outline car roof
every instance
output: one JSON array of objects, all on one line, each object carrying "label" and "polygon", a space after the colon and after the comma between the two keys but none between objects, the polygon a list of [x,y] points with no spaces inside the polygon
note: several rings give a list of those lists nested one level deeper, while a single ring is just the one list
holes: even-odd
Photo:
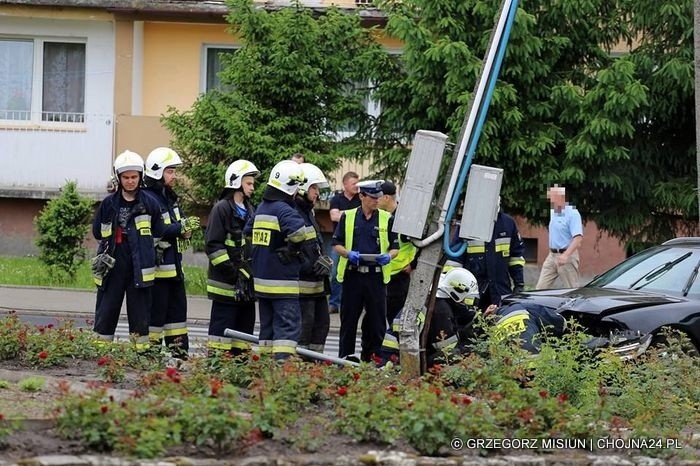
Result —
[{"label": "car roof", "polygon": [[700,237],[679,237],[667,241],[661,244],[666,245],[674,245],[683,244],[687,245],[700,246]]}]

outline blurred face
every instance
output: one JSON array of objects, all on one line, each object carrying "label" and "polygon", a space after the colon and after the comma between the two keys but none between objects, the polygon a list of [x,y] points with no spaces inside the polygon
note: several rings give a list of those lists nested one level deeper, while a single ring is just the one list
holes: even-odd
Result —
[{"label": "blurred face", "polygon": [[359,191],[357,184],[359,179],[357,178],[350,178],[343,182],[343,186],[344,190],[347,194],[354,195]]},{"label": "blurred face", "polygon": [[309,201],[313,203],[318,199],[319,195],[319,188],[314,184],[313,184],[308,187],[307,194],[306,194]]},{"label": "blurred face", "polygon": [[252,176],[244,176],[241,181],[241,188],[245,197],[251,198],[250,197],[254,191],[254,182],[255,178]]},{"label": "blurred face", "polygon": [[173,167],[169,167],[163,170],[163,183],[164,185],[172,188],[175,185],[176,181],[176,169]]},{"label": "blurred face", "polygon": [[138,188],[140,180],[140,172],[136,170],[127,170],[129,171],[122,172],[119,176],[120,183],[123,190],[128,193],[134,193]]},{"label": "blurred face", "polygon": [[560,187],[553,187],[548,189],[547,193],[547,197],[549,201],[552,208],[559,210],[565,206],[565,190]]}]

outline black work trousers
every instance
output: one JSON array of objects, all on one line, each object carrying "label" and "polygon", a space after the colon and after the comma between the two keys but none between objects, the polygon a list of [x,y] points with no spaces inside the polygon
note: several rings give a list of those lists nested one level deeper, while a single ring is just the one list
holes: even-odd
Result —
[{"label": "black work trousers", "polygon": [[152,343],[159,344],[164,342],[167,347],[171,348],[177,356],[188,356],[189,344],[187,325],[187,301],[184,280],[156,279],[152,289],[152,304],[150,321]]},{"label": "black work trousers", "polygon": [[365,313],[362,323],[361,356],[362,361],[370,361],[373,354],[379,355],[386,328],[386,286],[383,282],[383,277],[381,272],[362,273],[358,271],[346,270],[344,277],[340,316],[341,324],[340,328],[339,357],[343,357],[354,354],[358,322],[364,307]]},{"label": "black work trousers", "polygon": [[409,289],[411,275],[400,270],[399,272],[391,276],[391,279],[387,286],[387,307],[386,312],[388,325],[391,326],[393,321],[404,306],[406,301]]},{"label": "black work trousers", "polygon": [[101,338],[109,340],[113,339],[119,319],[122,305],[126,294],[126,305],[129,327],[129,333],[138,337],[149,337],[149,326],[151,302],[151,287],[136,287],[134,283],[133,265],[127,248],[117,247],[115,253],[116,258],[114,267],[104,279],[102,287],[97,290],[94,330]]},{"label": "black work trousers", "polygon": [[208,332],[209,340],[208,345],[210,349],[219,349],[230,352],[234,356],[242,353],[247,350],[250,346],[249,344],[236,340],[224,336],[224,330],[228,328],[252,335],[254,332],[255,321],[256,317],[254,301],[248,301],[231,303],[227,303],[216,301],[212,301],[209,328]]},{"label": "black work trousers", "polygon": [[301,333],[299,337],[298,345],[309,349],[313,351],[323,352],[330,325],[330,320],[328,300],[326,296],[299,299],[301,311]]}]

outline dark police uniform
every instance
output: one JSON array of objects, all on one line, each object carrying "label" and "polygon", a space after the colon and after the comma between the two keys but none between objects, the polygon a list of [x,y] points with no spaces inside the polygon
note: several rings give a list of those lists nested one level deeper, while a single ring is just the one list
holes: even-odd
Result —
[{"label": "dark police uniform", "polygon": [[[331,293],[329,299],[329,306],[337,311],[340,307],[342,295],[342,285],[337,280],[337,268],[340,258],[337,252],[331,246],[330,256],[333,261],[333,267],[330,278],[331,286]],[[359,194],[355,194],[352,198],[348,199],[345,195],[343,191],[339,191],[331,198],[329,208],[330,210],[337,209],[342,212],[359,207],[361,203],[360,201]],[[334,232],[337,227],[338,222],[333,222],[333,226]]]},{"label": "dark police uniform", "polygon": [[[368,362],[373,354],[379,355],[386,328],[386,285],[390,279],[390,270],[389,265],[380,266],[375,262],[361,260],[359,264],[349,264],[347,257],[341,257],[338,267],[337,279],[343,286],[339,351],[339,358],[354,354],[358,321],[364,308],[366,312],[362,322],[362,346],[361,359]],[[393,219],[389,213],[378,209],[374,211],[368,220],[365,216],[361,207],[343,212],[332,240],[334,245],[342,245],[349,251],[357,251],[361,254],[374,254],[387,253],[393,249],[398,249],[397,236],[392,231]],[[361,188],[362,193],[369,192],[368,188]]]}]

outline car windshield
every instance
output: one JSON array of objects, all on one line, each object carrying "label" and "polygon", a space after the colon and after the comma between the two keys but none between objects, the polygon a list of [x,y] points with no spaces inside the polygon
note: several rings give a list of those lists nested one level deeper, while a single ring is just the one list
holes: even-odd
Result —
[{"label": "car windshield", "polygon": [[[590,282],[586,287],[608,287],[624,289],[638,289],[674,295],[686,294],[696,296],[700,295],[700,280],[696,278],[698,265],[700,261],[700,249],[676,246],[661,246],[649,249],[631,257]],[[688,283],[692,278],[692,282],[688,288]]]}]

